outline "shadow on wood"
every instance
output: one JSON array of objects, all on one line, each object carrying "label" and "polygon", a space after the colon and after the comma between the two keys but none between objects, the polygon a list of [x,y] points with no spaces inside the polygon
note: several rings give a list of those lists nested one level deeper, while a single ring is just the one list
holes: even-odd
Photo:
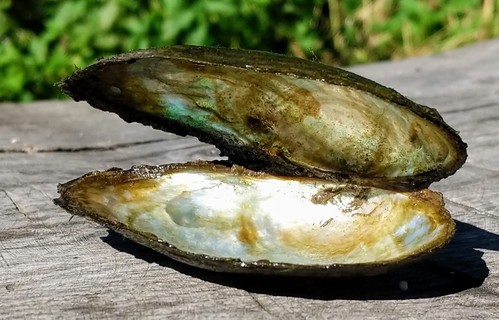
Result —
[{"label": "shadow on wood", "polygon": [[499,235],[456,220],[457,229],[454,238],[448,246],[433,256],[421,262],[393,270],[385,274],[375,276],[350,278],[336,278],[324,277],[310,278],[285,276],[244,275],[236,274],[218,273],[195,268],[175,261],[148,248],[142,246],[112,231],[102,240],[114,248],[133,255],[137,258],[166,267],[174,269],[184,274],[222,285],[236,287],[250,292],[324,300],[337,299],[372,300],[426,298],[447,295],[480,286],[490,272],[482,258],[483,253],[476,249],[486,249],[499,251]]}]

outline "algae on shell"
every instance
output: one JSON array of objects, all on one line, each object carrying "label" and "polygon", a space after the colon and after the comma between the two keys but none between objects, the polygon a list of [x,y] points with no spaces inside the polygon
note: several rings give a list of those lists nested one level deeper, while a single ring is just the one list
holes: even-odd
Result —
[{"label": "algae on shell", "polygon": [[282,175],[299,176],[314,176],[325,179],[346,181],[357,184],[410,190],[424,188],[432,182],[453,174],[466,160],[466,146],[455,131],[446,124],[436,110],[414,103],[393,90],[344,70],[308,61],[269,53],[229,49],[186,46],[175,46],[170,48],[141,50],[102,60],[91,66],[76,72],[60,84],[61,88],[77,101],[86,100],[94,107],[115,112],[128,122],[138,122],[181,135],[193,135],[204,141],[215,145],[235,164]]}]

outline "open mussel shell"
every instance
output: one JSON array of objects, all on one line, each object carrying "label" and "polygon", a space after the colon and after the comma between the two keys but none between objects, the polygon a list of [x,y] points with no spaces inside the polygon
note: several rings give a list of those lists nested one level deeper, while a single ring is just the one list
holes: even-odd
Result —
[{"label": "open mussel shell", "polygon": [[432,191],[399,192],[334,182],[312,178],[291,178],[254,172],[238,166],[226,166],[203,162],[148,167],[140,165],[129,170],[113,169],[102,172],[94,172],[59,186],[60,198],[55,201],[70,212],[90,218],[135,241],[187,264],[217,271],[244,273],[344,276],[349,275],[368,275],[382,272],[433,252],[447,243],[454,233],[454,222],[445,208],[440,194]]},{"label": "open mussel shell", "polygon": [[466,160],[466,146],[455,131],[446,124],[436,110],[414,103],[393,90],[346,71],[317,63],[265,52],[188,46],[175,46],[170,48],[141,50],[108,58],[75,73],[60,83],[61,88],[76,100],[86,100],[94,107],[114,112],[127,121],[139,122],[182,135],[193,135],[206,142],[216,145],[232,162],[246,167],[289,176],[313,176],[324,179],[403,190],[412,190],[426,187],[432,182],[453,174]]}]

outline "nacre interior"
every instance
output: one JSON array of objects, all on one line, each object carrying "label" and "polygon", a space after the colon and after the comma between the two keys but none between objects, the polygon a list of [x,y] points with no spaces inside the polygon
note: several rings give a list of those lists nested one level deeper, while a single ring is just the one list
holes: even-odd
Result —
[{"label": "nacre interior", "polygon": [[114,225],[132,230],[152,239],[174,246],[182,251],[214,257],[238,259],[244,262],[267,260],[272,262],[305,265],[380,263],[400,260],[445,244],[453,233],[453,223],[447,211],[443,208],[441,196],[428,190],[411,193],[401,193],[372,188],[333,183],[316,179],[292,179],[267,175],[247,175],[228,170],[211,171],[205,168],[167,171],[153,178],[144,179],[130,174],[118,179],[105,172],[78,180],[65,189],[62,195],[90,216]]}]

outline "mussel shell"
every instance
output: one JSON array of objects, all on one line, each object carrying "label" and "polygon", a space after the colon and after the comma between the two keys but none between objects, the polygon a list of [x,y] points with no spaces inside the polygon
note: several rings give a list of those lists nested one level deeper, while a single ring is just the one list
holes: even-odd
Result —
[{"label": "mussel shell", "polygon": [[264,52],[189,46],[175,46],[170,48],[141,50],[102,60],[91,66],[76,72],[60,84],[61,88],[76,100],[85,100],[95,107],[116,113],[128,122],[138,122],[181,135],[193,135],[206,142],[216,145],[233,163],[258,170],[289,176],[309,176],[363,185],[405,190],[422,189],[432,182],[453,174],[466,160],[466,147],[455,130],[448,126],[436,110],[413,102],[391,89],[347,71],[313,62]]},{"label": "mussel shell", "polygon": [[94,172],[59,186],[60,198],[55,202],[72,213],[87,217],[141,244],[187,264],[220,272],[340,276],[367,275],[379,273],[430,254],[447,243],[454,233],[454,222],[445,208],[440,194],[428,190],[406,193],[336,183],[319,179],[279,177],[255,172],[236,166],[229,167],[211,163],[198,162],[157,166],[137,166],[130,170],[112,169],[102,172]]}]

